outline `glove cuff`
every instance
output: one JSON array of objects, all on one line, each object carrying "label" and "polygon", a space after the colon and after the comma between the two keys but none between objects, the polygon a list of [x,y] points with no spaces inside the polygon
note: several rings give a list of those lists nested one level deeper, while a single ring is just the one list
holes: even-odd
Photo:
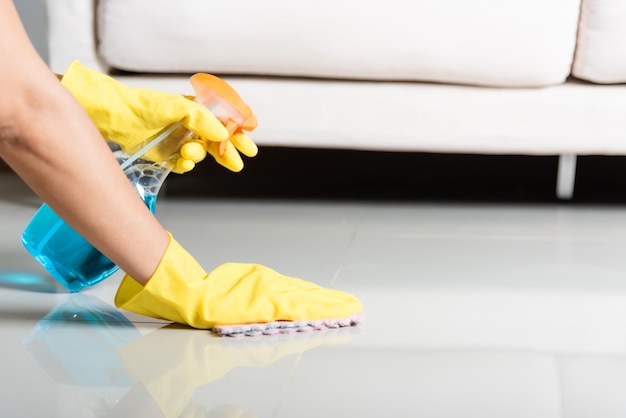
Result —
[{"label": "glove cuff", "polygon": [[[115,142],[126,150],[152,138],[170,124],[179,121],[174,117],[165,117],[162,124],[157,125],[147,123],[145,115],[154,113],[149,106],[160,102],[158,98],[159,92],[152,92],[144,98],[139,90],[148,91],[144,89],[135,89],[127,87],[113,78],[107,75],[83,66],[78,61],[74,61],[69,66],[63,76],[61,83],[74,97],[86,111],[105,139]],[[183,103],[187,101],[180,96]]]},{"label": "glove cuff", "polygon": [[[99,91],[101,87],[110,92],[112,89],[116,89],[119,83],[111,77],[88,68],[81,65],[79,61],[73,61],[66,70],[61,80],[61,84],[66,88],[89,114],[95,123],[100,118],[110,117],[110,108],[118,107],[113,103],[108,103],[106,109],[102,105],[101,95]],[[106,95],[109,100],[116,96],[109,93]]]},{"label": "glove cuff", "polygon": [[143,286],[128,275],[125,275],[115,297],[115,305],[126,310],[150,317],[169,320],[184,324],[189,324],[189,313],[197,311],[194,306],[185,305],[181,306],[175,300],[190,300],[189,296],[207,276],[206,272],[188,252],[175,240],[168,231],[169,244],[161,260],[147,284]]}]

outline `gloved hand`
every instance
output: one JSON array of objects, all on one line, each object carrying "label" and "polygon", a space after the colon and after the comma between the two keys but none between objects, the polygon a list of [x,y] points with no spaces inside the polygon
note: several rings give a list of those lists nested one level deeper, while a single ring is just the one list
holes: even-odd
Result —
[{"label": "gloved hand", "polygon": [[[206,156],[207,148],[219,163],[232,171],[240,171],[244,166],[236,147],[240,148],[245,155],[252,156],[256,155],[256,146],[248,137],[240,133],[234,136],[234,141],[229,140],[229,133],[220,121],[207,109],[182,95],[165,93],[148,89],[127,87],[106,75],[82,66],[79,62],[75,60],[63,75],[61,82],[73,95],[85,109],[105,139],[115,142],[124,150],[156,136],[167,127],[180,121],[185,129],[192,132],[196,140],[188,143],[180,151],[181,159],[173,171],[179,173],[188,171]],[[219,148],[221,141],[225,143],[219,152],[211,151]]]},{"label": "gloved hand", "polygon": [[361,312],[362,306],[357,298],[345,292],[323,288],[313,283],[282,275],[269,268],[256,264],[229,263],[220,265],[209,274],[171,236],[167,250],[149,281],[143,286],[126,274],[115,297],[116,306],[142,315],[169,320],[201,329],[210,329],[218,326],[242,324],[267,323],[275,321],[308,321],[346,318]]}]

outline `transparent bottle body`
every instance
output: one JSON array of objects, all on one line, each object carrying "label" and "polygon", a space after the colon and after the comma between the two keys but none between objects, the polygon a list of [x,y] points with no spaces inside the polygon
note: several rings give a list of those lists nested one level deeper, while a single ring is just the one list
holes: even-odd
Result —
[{"label": "transparent bottle body", "polygon": [[[69,225],[58,216],[47,204],[43,204],[26,227],[22,235],[22,243],[27,250],[54,278],[71,292],[76,292],[100,282],[115,273],[120,268],[93,246]],[[114,154],[134,188],[154,215],[159,191],[170,170],[168,164],[156,163],[147,160],[137,159],[124,168],[124,162],[129,160],[130,155],[118,148]]]}]

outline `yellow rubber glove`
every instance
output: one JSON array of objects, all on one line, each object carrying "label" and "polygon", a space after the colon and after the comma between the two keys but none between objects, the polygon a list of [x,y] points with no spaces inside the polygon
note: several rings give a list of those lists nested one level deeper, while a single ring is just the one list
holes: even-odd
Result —
[{"label": "yellow rubber glove", "polygon": [[170,242],[162,259],[145,287],[127,275],[123,279],[115,298],[116,306],[142,315],[169,320],[201,329],[210,329],[218,326],[242,324],[268,323],[276,321],[309,321],[347,318],[360,313],[362,309],[360,301],[354,296],[344,292],[324,288],[310,282],[282,275],[267,267],[255,264],[227,263],[219,266],[209,274],[170,236]]},{"label": "yellow rubber glove", "polygon": [[[179,151],[182,158],[173,171],[181,173],[191,169],[206,156],[206,152],[197,146],[197,144],[212,148],[221,142],[227,141],[222,153],[217,155],[216,161],[232,171],[240,171],[244,165],[234,145],[229,140],[229,133],[220,121],[206,108],[182,95],[166,93],[148,89],[127,87],[107,75],[87,68],[75,61],[69,67],[63,76],[61,82],[73,95],[87,112],[105,139],[115,142],[124,149],[133,147],[156,136],[166,128],[177,122],[181,122],[184,129],[193,133],[197,141],[190,142],[190,149],[186,150],[187,145]],[[245,155],[256,155],[256,147],[248,137],[238,140],[244,142]]]}]

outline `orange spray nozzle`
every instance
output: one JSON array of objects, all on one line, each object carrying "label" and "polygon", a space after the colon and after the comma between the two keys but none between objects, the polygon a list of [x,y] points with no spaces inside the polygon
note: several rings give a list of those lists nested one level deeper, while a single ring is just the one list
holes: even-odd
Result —
[{"label": "orange spray nozzle", "polygon": [[[257,127],[257,121],[256,117],[249,106],[245,103],[234,89],[225,81],[215,76],[204,73],[199,73],[192,76],[190,81],[196,93],[196,97],[195,101],[207,107],[225,126],[231,136],[240,130],[251,131]],[[221,157],[225,155],[228,142],[224,141],[219,144],[218,152]]]},{"label": "orange spray nozzle", "polygon": [[196,94],[196,102],[205,106],[225,125],[231,135],[240,129],[247,131],[253,131],[257,126],[257,120],[251,108],[244,102],[236,91],[225,81],[215,76],[204,73],[199,73],[192,76],[190,80]]}]

